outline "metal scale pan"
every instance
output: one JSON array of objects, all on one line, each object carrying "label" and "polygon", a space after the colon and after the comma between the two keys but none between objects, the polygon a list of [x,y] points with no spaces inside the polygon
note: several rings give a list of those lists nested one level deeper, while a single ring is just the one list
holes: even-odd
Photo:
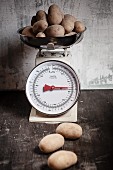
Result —
[{"label": "metal scale pan", "polygon": [[20,38],[26,45],[36,48],[42,48],[47,49],[47,45],[51,43],[55,45],[54,46],[55,49],[60,48],[66,48],[71,46],[71,45],[79,43],[83,38],[83,36],[84,32],[75,34],[75,35],[68,36],[58,37],[35,37],[37,38],[30,37],[23,35],[22,36],[22,32],[25,27],[24,27],[22,28],[21,28],[17,31],[20,36]]}]

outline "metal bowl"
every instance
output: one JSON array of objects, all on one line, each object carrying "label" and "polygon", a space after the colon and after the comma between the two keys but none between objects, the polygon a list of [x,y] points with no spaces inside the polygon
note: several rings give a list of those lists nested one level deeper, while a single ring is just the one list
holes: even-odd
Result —
[{"label": "metal bowl", "polygon": [[58,37],[35,37],[37,38],[30,37],[23,35],[22,36],[22,32],[25,27],[24,27],[22,28],[21,28],[17,31],[20,36],[20,38],[26,45],[36,48],[47,48],[47,45],[50,43],[54,44],[54,48],[66,48],[74,44],[76,44],[80,42],[83,38],[83,36],[84,32],[76,34],[70,36]]}]

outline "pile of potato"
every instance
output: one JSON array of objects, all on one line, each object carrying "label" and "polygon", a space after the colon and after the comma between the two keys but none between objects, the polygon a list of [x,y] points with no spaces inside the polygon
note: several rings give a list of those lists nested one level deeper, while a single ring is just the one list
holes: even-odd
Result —
[{"label": "pile of potato", "polygon": [[54,4],[50,6],[48,10],[48,15],[45,11],[41,10],[38,11],[35,16],[32,17],[31,22],[31,26],[27,26],[22,32],[23,35],[30,37],[55,37],[68,36],[73,35],[77,33],[81,33],[81,32],[85,31],[85,27],[83,23],[81,21],[77,21],[77,19],[73,16],[69,14],[64,14],[61,10],[59,6],[55,4]]},{"label": "pile of potato", "polygon": [[39,145],[40,150],[45,153],[52,153],[48,158],[48,162],[47,160],[48,165],[51,169],[58,170],[64,169],[69,167],[77,163],[77,156],[74,152],[66,150],[57,150],[63,147],[65,143],[65,138],[70,139],[76,139],[81,137],[82,135],[82,129],[80,125],[73,123],[61,123],[56,129],[56,133],[51,134],[47,135],[40,140]]}]

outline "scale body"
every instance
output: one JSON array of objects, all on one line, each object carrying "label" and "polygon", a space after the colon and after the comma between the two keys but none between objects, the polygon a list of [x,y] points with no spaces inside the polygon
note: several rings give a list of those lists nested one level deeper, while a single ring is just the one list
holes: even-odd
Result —
[{"label": "scale body", "polygon": [[[35,107],[32,107],[31,112],[29,117],[29,121],[32,122],[55,122],[76,122],[77,120],[77,100],[79,96],[80,90],[80,84],[78,79],[76,74],[76,76],[78,83],[77,85],[78,93],[76,96],[76,102],[74,102],[74,104],[65,111],[61,112],[63,111],[50,115],[52,114],[43,114],[42,111],[38,111]],[[69,50],[67,49],[63,50],[65,49],[48,50],[42,49],[44,50],[39,51],[37,54],[35,62],[35,66],[37,66],[45,62],[51,63],[51,61],[56,61],[65,63],[68,66],[72,65],[71,63],[71,58],[72,56]],[[57,91],[54,92],[62,93],[62,90],[61,92]],[[60,81],[59,80],[59,85],[61,85]],[[51,93],[55,91],[49,91]],[[48,92],[44,92],[45,94]],[[49,85],[53,85],[52,84],[49,84]],[[53,84],[54,85],[56,85],[57,84]],[[72,66],[70,67],[73,68]],[[65,93],[65,90],[64,91]]]},{"label": "scale body", "polygon": [[[19,30],[20,38],[26,44],[30,46],[36,47],[36,42],[38,44],[37,47],[40,45],[38,53],[37,54],[35,59],[35,66],[29,75],[26,83],[26,96],[27,96],[28,100],[31,104],[33,106],[30,113],[29,120],[30,122],[50,122],[53,123],[54,122],[76,122],[77,121],[77,101],[80,93],[80,82],[73,67],[72,68],[71,57],[73,56],[71,55],[70,51],[68,50],[71,44],[72,45],[73,43],[79,43],[82,39],[83,38],[83,34],[66,37],[60,37],[55,39],[55,38],[51,38],[51,39],[45,38],[46,41],[44,42],[44,38],[41,38],[41,43],[43,43],[43,45],[41,46],[40,42],[39,40],[40,38],[38,39],[35,38],[34,39],[29,37],[24,36],[21,34],[22,29],[21,30]],[[53,76],[53,82],[49,80],[48,76],[49,77],[50,73],[48,73],[55,70],[55,74],[51,76]],[[48,64],[50,64],[50,69],[49,66],[47,67]],[[46,84],[46,77],[47,77],[47,84]],[[55,44],[57,41],[59,44]],[[58,81],[55,80],[55,76]],[[46,41],[51,41],[51,42],[48,42],[48,43]],[[67,48],[67,43],[69,45]],[[45,80],[44,84],[42,82]],[[39,90],[38,90],[38,85],[39,85]],[[44,44],[46,42],[47,43],[46,45]],[[63,43],[65,46],[62,46]],[[59,89],[60,86],[62,89]],[[41,69],[39,69],[42,66],[42,68]],[[41,80],[41,76],[42,76],[42,80]],[[57,95],[58,95],[58,99],[57,99]],[[51,98],[53,98],[53,102]],[[51,67],[54,67],[51,69]],[[64,76],[61,75],[64,74]],[[58,77],[60,77],[59,80]],[[57,84],[54,84],[54,82]],[[36,69],[38,68],[39,70]],[[55,100],[54,98],[56,98]],[[60,66],[59,66],[60,63]],[[48,70],[49,67],[49,70]],[[60,44],[61,43],[61,45]],[[42,69],[42,71],[41,70]]]}]

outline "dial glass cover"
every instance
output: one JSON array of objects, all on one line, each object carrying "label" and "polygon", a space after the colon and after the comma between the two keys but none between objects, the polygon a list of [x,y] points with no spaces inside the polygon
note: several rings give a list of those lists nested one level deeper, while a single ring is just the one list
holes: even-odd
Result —
[{"label": "dial glass cover", "polygon": [[34,108],[40,112],[51,116],[56,115],[62,114],[69,110],[77,101],[80,91],[80,84],[77,76],[75,72],[72,67],[71,67],[67,64],[63,62],[54,60],[50,60],[41,63],[34,68],[29,75],[26,85],[26,95],[29,101]]}]

